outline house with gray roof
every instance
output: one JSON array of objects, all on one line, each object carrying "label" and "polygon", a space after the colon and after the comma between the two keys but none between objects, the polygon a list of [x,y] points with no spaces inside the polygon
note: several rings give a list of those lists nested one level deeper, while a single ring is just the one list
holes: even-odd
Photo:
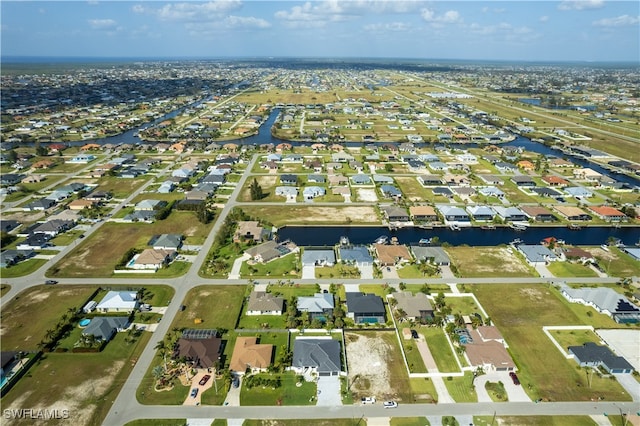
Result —
[{"label": "house with gray roof", "polygon": [[391,295],[397,302],[394,308],[397,311],[403,311],[405,315],[404,318],[408,320],[426,322],[433,318],[434,314],[434,310],[430,302],[427,297],[427,295],[421,292],[414,294],[409,291],[405,291],[401,292],[396,292]]},{"label": "house with gray roof", "polygon": [[380,186],[380,190],[382,194],[385,198],[392,198],[396,199],[402,197],[402,192],[396,187],[392,185],[386,185],[386,184]]},{"label": "house with gray roof", "polygon": [[447,205],[436,205],[436,208],[444,218],[446,224],[447,223],[451,222],[458,223],[466,223],[470,224],[470,216],[465,210],[460,207]]},{"label": "house with gray roof", "polygon": [[307,177],[307,181],[310,183],[325,183],[326,180],[324,176],[319,174],[309,174]]},{"label": "house with gray roof", "polygon": [[34,234],[38,234],[40,233],[49,235],[53,237],[70,229],[75,225],[73,221],[57,219],[52,219],[48,221],[40,224],[31,232]]},{"label": "house with gray roof", "polygon": [[338,249],[341,262],[348,264],[355,264],[358,266],[365,266],[372,265],[373,261],[373,258],[369,252],[368,248],[364,246],[354,246],[342,247],[342,246]]},{"label": "house with gray roof", "polygon": [[298,189],[297,187],[287,186],[278,186],[275,190],[275,195],[284,197],[288,200],[295,200],[298,194]]},{"label": "house with gray roof", "polygon": [[351,177],[351,182],[355,185],[368,185],[372,183],[371,179],[368,175],[364,174],[357,174],[352,176]]},{"label": "house with gray roof", "polygon": [[291,251],[285,246],[280,244],[273,240],[271,240],[264,243],[248,248],[245,252],[253,258],[256,262],[266,263],[272,260],[280,257],[289,253]]},{"label": "house with gray roof", "polygon": [[589,198],[593,196],[593,192],[583,187],[568,187],[563,189],[563,190],[566,194],[575,198]]},{"label": "house with gray roof", "polygon": [[279,176],[281,184],[286,185],[297,185],[298,181],[298,179],[297,175],[293,174],[283,174]]},{"label": "house with gray roof", "polygon": [[162,249],[169,250],[178,250],[182,245],[183,240],[183,236],[179,234],[162,234],[153,236],[147,244],[158,250]]},{"label": "house with gray roof", "polygon": [[32,201],[23,207],[23,211],[34,211],[45,210],[55,205],[56,201],[51,199],[45,198],[40,199]]},{"label": "house with gray roof", "polygon": [[373,174],[373,180],[375,183],[386,184],[393,184],[394,181],[392,177],[383,175],[375,174]]},{"label": "house with gray roof", "polygon": [[437,265],[445,265],[445,266],[450,264],[450,259],[449,257],[442,247],[436,246],[431,246],[411,245],[410,248],[411,252],[418,262],[426,262],[431,263]]},{"label": "house with gray roof", "polygon": [[0,267],[5,268],[14,265],[35,255],[34,251],[29,249],[25,250],[17,250],[9,249],[11,250],[6,250],[0,253]]},{"label": "house with gray roof", "polygon": [[133,312],[138,306],[137,292],[133,291],[108,291],[106,294],[96,307],[97,311],[106,313],[109,312]]},{"label": "house with gray roof", "polygon": [[297,302],[297,310],[300,312],[307,312],[311,321],[317,319],[324,322],[333,315],[333,310],[335,306],[334,297],[332,293],[316,293],[311,297],[298,297]]},{"label": "house with gray roof", "polygon": [[385,309],[382,298],[372,293],[346,292],[347,317],[352,319],[357,324],[384,324],[386,320]]},{"label": "house with gray roof", "polygon": [[534,187],[537,185],[536,183],[531,176],[525,175],[516,175],[509,179],[519,187]]},{"label": "house with gray roof", "polygon": [[298,374],[302,374],[309,370],[315,372],[320,376],[338,376],[342,370],[341,365],[341,349],[340,342],[331,338],[330,336],[323,336],[321,337],[297,337],[294,342],[292,365],[291,369]]},{"label": "house with gray roof", "polygon": [[590,367],[594,368],[603,367],[608,373],[615,374],[631,374],[634,370],[633,366],[624,358],[616,355],[606,346],[599,345],[594,342],[587,342],[580,346],[569,346],[567,351],[571,354],[581,367]]},{"label": "house with gray roof", "polygon": [[580,303],[589,306],[591,306],[599,312],[608,315],[618,323],[629,323],[634,324],[640,322],[640,309],[636,306],[623,295],[611,288],[606,287],[590,288],[572,288],[564,284],[560,284],[560,291],[567,300],[574,303]]},{"label": "house with gray roof", "polygon": [[380,208],[389,222],[406,222],[410,220],[409,214],[407,213],[406,209],[401,207],[391,205],[393,206],[384,206]]},{"label": "house with gray roof", "polygon": [[443,183],[442,178],[440,175],[432,174],[425,174],[418,176],[417,179],[422,186],[433,186],[442,185]]},{"label": "house with gray roof", "polygon": [[472,216],[475,221],[483,221],[485,222],[493,220],[496,213],[490,206],[480,205],[471,205],[466,207],[467,212]]},{"label": "house with gray roof", "polygon": [[503,199],[505,197],[505,193],[501,190],[493,186],[489,186],[489,187],[478,188],[478,193],[484,196],[489,197],[495,197],[499,199]]},{"label": "house with gray roof", "polygon": [[320,197],[325,195],[326,191],[323,187],[315,186],[306,186],[303,190],[303,196],[305,200],[311,200],[315,198]]},{"label": "house with gray roof", "polygon": [[282,297],[276,296],[270,293],[259,291],[251,291],[247,304],[246,314],[251,316],[260,315],[282,315],[284,304],[284,300]]},{"label": "house with gray roof", "polygon": [[141,211],[157,211],[167,206],[167,201],[162,200],[146,199],[148,200],[143,200],[139,202],[134,206],[134,210]]},{"label": "house with gray roof", "polygon": [[104,341],[110,341],[117,332],[121,332],[128,328],[129,324],[129,317],[116,317],[110,316],[108,317],[93,317],[88,325],[82,332],[83,335],[93,335],[97,340]]},{"label": "house with gray roof", "polygon": [[492,207],[498,215],[505,221],[527,221],[528,217],[520,208],[509,206],[511,207],[497,206]]},{"label": "house with gray roof", "polygon": [[525,257],[526,261],[532,266],[541,265],[545,265],[549,262],[559,260],[558,256],[552,251],[548,248],[542,245],[537,245],[517,244],[517,250],[522,253]]},{"label": "house with gray roof", "polygon": [[305,249],[302,255],[302,266],[333,266],[336,261],[335,252],[331,249]]}]

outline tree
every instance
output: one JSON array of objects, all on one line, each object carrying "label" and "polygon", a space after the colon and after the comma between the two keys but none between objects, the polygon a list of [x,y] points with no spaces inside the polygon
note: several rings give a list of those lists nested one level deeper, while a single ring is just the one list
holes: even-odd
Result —
[{"label": "tree", "polygon": [[263,197],[263,192],[262,188],[258,183],[256,178],[254,178],[251,184],[250,189],[251,200],[254,201],[261,200]]}]

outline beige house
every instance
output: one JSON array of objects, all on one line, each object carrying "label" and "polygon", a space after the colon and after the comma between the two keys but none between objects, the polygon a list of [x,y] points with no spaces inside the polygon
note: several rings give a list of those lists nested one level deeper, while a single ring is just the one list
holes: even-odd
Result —
[{"label": "beige house", "polygon": [[273,345],[269,344],[258,344],[258,337],[237,337],[230,363],[229,369],[238,374],[244,374],[248,369],[252,372],[265,371],[271,363],[273,349]]}]

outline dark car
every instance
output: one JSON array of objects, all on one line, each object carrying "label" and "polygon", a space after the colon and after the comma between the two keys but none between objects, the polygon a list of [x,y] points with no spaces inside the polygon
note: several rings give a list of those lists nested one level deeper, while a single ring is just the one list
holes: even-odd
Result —
[{"label": "dark car", "polygon": [[58,281],[54,280],[46,280],[45,283],[47,285],[54,285],[58,283]]},{"label": "dark car", "polygon": [[412,329],[410,330],[412,338],[417,339],[419,338],[419,335],[415,329]]},{"label": "dark car", "polygon": [[199,381],[199,385],[203,386],[204,385],[206,384],[211,377],[211,376],[207,374],[208,375],[203,376],[203,378]]},{"label": "dark car", "polygon": [[180,310],[183,311],[186,309],[186,305],[181,305]]},{"label": "dark car", "polygon": [[511,372],[510,371],[509,375],[511,378],[515,386],[516,385],[520,385],[520,383],[519,379],[516,374],[517,373]]}]

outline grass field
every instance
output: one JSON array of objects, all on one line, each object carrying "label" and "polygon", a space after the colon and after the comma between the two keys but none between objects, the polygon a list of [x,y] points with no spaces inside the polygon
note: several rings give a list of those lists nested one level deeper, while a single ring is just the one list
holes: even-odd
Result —
[{"label": "grass field", "polygon": [[301,387],[296,386],[296,374],[292,373],[273,374],[262,373],[256,376],[271,379],[280,378],[281,382],[281,386],[276,388],[260,386],[256,386],[250,389],[243,384],[240,394],[240,404],[243,406],[269,406],[292,405],[315,405],[315,400],[310,399],[316,395],[317,385],[312,382],[303,382]]},{"label": "grass field", "polygon": [[537,276],[537,274],[527,265],[508,247],[503,246],[493,247],[476,247],[460,246],[458,247],[447,247],[446,251],[457,271],[457,276],[467,278],[492,277],[498,276],[503,277],[520,277]]},{"label": "grass field", "polygon": [[23,276],[28,275],[36,271],[48,261],[45,259],[34,259],[32,258],[6,268],[0,268],[0,275],[4,278],[10,278],[19,277]]},{"label": "grass field", "polygon": [[452,351],[449,343],[443,329],[439,327],[421,327],[420,332],[424,335],[430,351],[440,372],[459,372],[460,369],[456,361],[456,356]]},{"label": "grass field", "polygon": [[561,262],[552,262],[546,267],[554,276],[559,277],[596,277],[597,273],[590,268],[581,264],[577,263]]},{"label": "grass field", "polygon": [[549,332],[563,349],[566,351],[569,346],[578,346],[588,342],[600,343],[601,339],[592,330],[575,329],[577,330],[549,330]]},{"label": "grass field", "polygon": [[427,377],[428,378],[411,378],[410,381],[411,390],[413,394],[413,401],[417,403],[426,403],[437,402],[438,396],[434,385],[431,379]]},{"label": "grass field", "polygon": [[[102,225],[97,232],[86,238],[68,255],[48,271],[47,275],[54,277],[112,277],[115,266],[129,248],[148,248],[147,243],[153,235],[168,233],[182,234],[188,237],[206,237],[213,224],[202,224],[195,219],[195,214],[191,212],[180,212],[174,211],[166,219],[149,224],[143,223],[117,223],[109,222]],[[140,278],[144,276],[136,275]],[[153,277],[152,273],[149,277]]]},{"label": "grass field", "polygon": [[404,339],[401,329],[399,329],[400,335],[400,341],[403,347],[408,366],[411,373],[427,373],[427,369],[424,363],[421,355],[413,339]]},{"label": "grass field", "polygon": [[480,313],[480,310],[474,299],[471,297],[446,297],[445,300],[446,305],[451,308],[451,311],[453,314],[458,313],[462,315],[468,315],[472,314],[476,312]]},{"label": "grass field", "polygon": [[[208,329],[212,328],[229,330],[234,329],[242,306],[242,301],[245,294],[245,286],[238,285],[231,286],[199,286],[190,290],[183,302],[186,306],[185,310],[177,313],[170,328],[201,328]],[[203,320],[200,324],[193,324],[196,318]]]},{"label": "grass field", "polygon": [[301,275],[298,255],[294,253],[290,253],[290,254],[263,264],[264,263],[256,263],[250,266],[247,262],[243,262],[240,272],[241,278],[263,278],[267,277],[274,278],[300,278]]},{"label": "grass field", "polygon": [[[70,410],[72,424],[100,424],[107,413],[131,371],[135,362],[150,338],[151,333],[144,333],[133,343],[127,343],[125,339],[126,333],[118,333],[101,353],[49,353],[44,355],[2,400],[3,408],[22,408],[26,406],[52,409],[63,407]],[[34,424],[30,420],[13,423],[19,425]]]},{"label": "grass field", "polygon": [[353,206],[337,207],[294,205],[284,204],[280,206],[272,206],[274,205],[262,206],[249,205],[241,207],[250,217],[258,217],[273,225],[278,227],[288,225],[307,225],[330,224],[344,225],[351,224],[365,224],[369,225],[381,223],[374,207],[366,206]]},{"label": "grass field", "polygon": [[519,370],[518,376],[524,388],[532,399],[542,398],[552,401],[582,401],[602,397],[606,400],[628,400],[629,396],[616,381],[597,377],[593,378],[591,389],[587,385],[586,376],[578,370],[574,361],[565,359],[542,331],[543,325],[584,325],[583,321],[562,302],[560,294],[544,286],[516,285],[473,286],[473,291],[508,343],[510,352]]},{"label": "grass field", "polygon": [[[479,426],[502,425],[535,426],[596,426],[598,423],[586,415],[584,416],[494,416],[473,416],[473,424]],[[612,425],[623,424],[613,422]]]},{"label": "grass field", "polygon": [[138,188],[151,178],[148,176],[143,178],[127,179],[108,176],[110,177],[101,177],[98,187],[93,191],[110,192],[114,198],[119,199],[126,198]]},{"label": "grass field", "polygon": [[[78,309],[86,302],[97,286],[79,285],[67,286],[59,284],[55,286],[41,286],[33,287],[21,293],[5,307],[2,310],[0,327],[2,339],[2,350],[6,351],[19,350],[36,350],[39,342],[44,339],[46,330],[50,329],[72,308]],[[56,300],[56,303],[51,303],[51,300]]]},{"label": "grass field", "polygon": [[456,403],[473,402],[477,402],[477,394],[473,385],[472,387],[473,373],[469,371],[465,371],[464,376],[460,377],[449,376],[444,378],[444,382],[450,395]]}]

